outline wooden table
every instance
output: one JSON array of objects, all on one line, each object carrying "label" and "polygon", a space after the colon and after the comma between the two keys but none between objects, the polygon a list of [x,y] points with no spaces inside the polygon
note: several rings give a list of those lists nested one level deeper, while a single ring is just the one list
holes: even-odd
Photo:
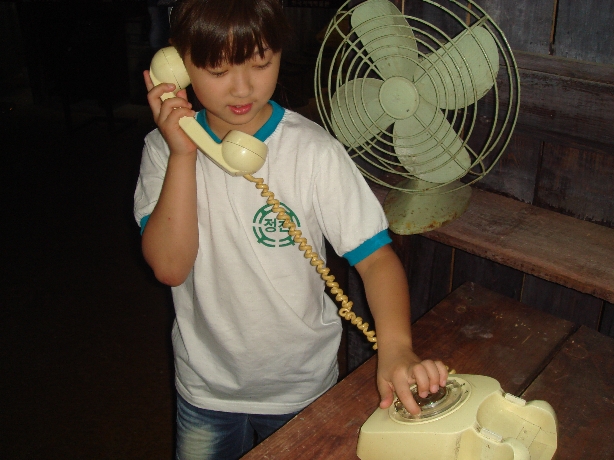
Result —
[{"label": "wooden table", "polygon": [[[528,400],[541,399],[548,401],[555,409],[559,423],[559,435],[556,459],[614,459],[614,365],[614,340],[582,326],[578,328],[572,323],[528,307],[516,301],[492,292],[468,282],[453,293],[413,325],[414,348],[420,356],[441,359],[458,373],[487,375],[499,380],[503,390]],[[373,357],[305,409],[284,427],[246,455],[243,459],[356,459],[356,446],[360,427],[378,406],[379,398],[375,385],[376,357]]]}]

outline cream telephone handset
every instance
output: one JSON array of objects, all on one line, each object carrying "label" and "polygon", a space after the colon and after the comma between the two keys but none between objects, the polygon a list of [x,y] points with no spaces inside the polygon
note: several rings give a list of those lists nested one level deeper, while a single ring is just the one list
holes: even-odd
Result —
[{"label": "cream telephone handset", "polygon": [[[232,176],[241,176],[253,183],[272,208],[272,212],[278,213],[276,218],[283,221],[283,227],[287,229],[289,234],[325,282],[330,291],[341,305],[339,315],[353,324],[364,334],[369,342],[373,343],[373,349],[377,349],[377,341],[374,330],[369,330],[369,324],[365,322],[352,311],[352,304],[339,286],[318,254],[314,252],[283,207],[261,178],[255,178],[251,175],[259,170],[265,162],[268,150],[267,145],[255,138],[239,131],[230,131],[224,138],[221,145],[215,142],[193,117],[184,117],[179,120],[180,126],[203,153],[222,169]],[[190,85],[190,79],[182,59],[176,49],[171,46],[159,50],[152,59],[150,67],[150,77],[155,86],[161,83],[173,83],[177,89],[172,93],[162,94],[162,100],[175,96],[178,91]]]},{"label": "cream telephone handset", "polygon": [[[216,164],[232,176],[241,176],[254,173],[262,167],[266,159],[267,151],[266,144],[247,134],[237,131],[230,131],[224,138],[221,145],[213,140],[193,117],[182,117],[178,123],[198,148]],[[163,100],[175,96],[176,92],[190,85],[190,79],[184,64],[179,54],[175,48],[171,46],[159,50],[153,57],[150,68],[150,77],[155,86],[161,83],[173,83],[177,89],[172,93],[166,93],[162,96]]]}]

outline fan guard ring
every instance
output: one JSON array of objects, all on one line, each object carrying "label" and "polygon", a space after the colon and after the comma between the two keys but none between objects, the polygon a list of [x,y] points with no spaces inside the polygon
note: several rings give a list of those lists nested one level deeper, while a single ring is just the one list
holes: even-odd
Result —
[{"label": "fan guard ring", "polygon": [[[325,128],[345,145],[363,175],[374,183],[392,190],[387,201],[418,201],[418,207],[442,206],[440,200],[458,201],[450,195],[462,194],[464,203],[434,220],[427,216],[428,225],[418,224],[409,228],[406,222],[393,231],[403,234],[420,232],[442,225],[460,215],[466,209],[471,192],[468,186],[482,179],[494,166],[509,143],[518,116],[520,84],[517,66],[510,47],[500,28],[473,0],[424,0],[412,2],[410,11],[401,12],[389,0],[369,0],[354,6],[348,0],[339,9],[327,28],[317,59],[314,84],[317,107]],[[405,218],[416,220],[414,205],[400,205]],[[432,199],[438,202],[433,205],[425,204]]]}]

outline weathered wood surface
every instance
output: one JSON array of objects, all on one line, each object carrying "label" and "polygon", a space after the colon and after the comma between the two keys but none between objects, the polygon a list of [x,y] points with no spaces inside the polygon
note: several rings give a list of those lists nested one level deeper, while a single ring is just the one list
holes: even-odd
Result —
[{"label": "weathered wood surface", "polygon": [[521,396],[527,400],[543,399],[552,405],[557,415],[559,432],[558,447],[555,460],[582,459],[608,460],[614,458],[614,371],[614,340],[582,326],[577,332],[566,341],[561,351]]},{"label": "weathered wood surface", "polygon": [[399,235],[391,234],[393,241],[393,246],[406,271],[410,286],[411,314],[412,323],[416,321],[447,296],[451,291],[452,260],[454,248],[419,236],[403,237]]},{"label": "weathered wood surface", "polygon": [[477,2],[503,31],[512,49],[544,54],[548,54],[553,20],[553,9],[554,0],[515,0],[511,1],[491,0],[478,0]]},{"label": "weathered wood surface", "polygon": [[554,54],[579,60],[614,64],[614,33],[612,27],[612,19],[614,15],[614,3],[610,0],[559,0],[556,33],[554,43]]},{"label": "weathered wood surface", "polygon": [[[565,76],[520,69],[521,91],[521,110],[517,121],[526,126],[545,131],[551,131],[592,141],[610,144],[614,144],[614,134],[611,129],[614,118],[614,84],[610,84],[576,79]],[[506,101],[505,87],[499,94],[502,102]]]},{"label": "weathered wood surface", "polygon": [[535,188],[536,193],[533,204],[542,207],[556,210],[565,214],[595,222],[601,222],[614,226],[614,181],[612,181],[612,171],[614,171],[614,146],[604,151],[585,148],[576,148],[565,144],[545,142]]},{"label": "weathered wood surface", "polygon": [[454,268],[452,284],[454,290],[464,283],[472,281],[493,291],[515,300],[520,300],[523,283],[524,274],[520,271],[510,267],[457,249],[454,254]]},{"label": "weathered wood surface", "polygon": [[553,56],[522,51],[514,49],[514,56],[519,69],[562,76],[573,79],[589,81],[606,84],[614,85],[614,66],[595,62],[582,61],[575,59]]},{"label": "weathered wood surface", "polygon": [[[614,136],[611,127],[614,123],[614,65],[600,64],[523,52],[513,52],[518,65],[521,86],[519,124],[537,131],[551,132],[574,137],[588,141],[610,145],[614,144]],[[506,108],[508,87],[504,84],[507,70],[502,67],[498,75],[499,85],[499,104]],[[485,108],[480,110],[488,115],[488,108],[494,105],[494,95],[491,91],[480,101]]]},{"label": "weathered wood surface", "polygon": [[597,331],[601,319],[603,315],[604,301],[600,299],[531,275],[526,275],[522,289],[522,295],[520,301],[530,306],[575,323],[579,325],[584,325]]},{"label": "weathered wood surface", "polygon": [[[423,357],[439,357],[458,372],[489,375],[499,380],[504,390],[519,395],[544,367],[561,344],[572,332],[573,324],[533,309],[473,284],[469,283],[455,291],[414,325],[414,349]],[[301,413],[276,433],[246,455],[243,459],[356,459],[355,451],[360,427],[378,406],[379,396],[375,386],[376,358],[374,356]]]},{"label": "weathered wood surface", "polygon": [[543,148],[543,140],[532,133],[517,127],[500,159],[487,174],[476,184],[481,188],[506,195],[527,203],[533,203],[534,199],[536,179],[540,168],[540,159]]},{"label": "weathered wood surface", "polygon": [[491,193],[474,189],[471,203],[467,211],[459,218],[445,226],[423,234],[424,236],[544,279],[614,303],[614,230],[530,205]]},{"label": "weathered wood surface", "polygon": [[467,283],[454,291],[414,325],[414,346],[423,358],[439,358],[459,373],[476,374],[486,374],[498,380],[505,391],[519,395],[544,367],[560,344],[569,336],[575,327],[572,323],[526,306],[517,301],[486,289],[474,283]]}]

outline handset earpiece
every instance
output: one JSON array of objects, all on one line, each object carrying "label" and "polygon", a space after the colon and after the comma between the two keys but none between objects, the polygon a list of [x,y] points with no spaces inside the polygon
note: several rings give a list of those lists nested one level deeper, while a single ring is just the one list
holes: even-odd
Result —
[{"label": "handset earpiece", "polygon": [[[186,133],[202,152],[206,155],[217,165],[232,176],[240,176],[254,173],[262,167],[265,161],[268,150],[266,144],[247,134],[237,131],[230,131],[224,138],[221,144],[217,144],[193,117],[184,117],[179,120],[179,124]],[[164,100],[175,96],[178,91],[184,89],[191,84],[189,76],[181,57],[173,46],[160,49],[154,56],[150,66],[150,77],[155,86],[161,83],[171,83],[175,85],[175,91],[162,94],[161,100]]]},{"label": "handset earpiece", "polygon": [[191,82],[186,68],[178,52],[172,45],[161,49],[157,51],[152,59],[150,66],[150,77],[154,85],[158,85],[161,83],[171,83],[175,85],[175,89],[173,92],[165,93],[160,97],[164,100],[176,96],[177,92],[188,87]]}]

